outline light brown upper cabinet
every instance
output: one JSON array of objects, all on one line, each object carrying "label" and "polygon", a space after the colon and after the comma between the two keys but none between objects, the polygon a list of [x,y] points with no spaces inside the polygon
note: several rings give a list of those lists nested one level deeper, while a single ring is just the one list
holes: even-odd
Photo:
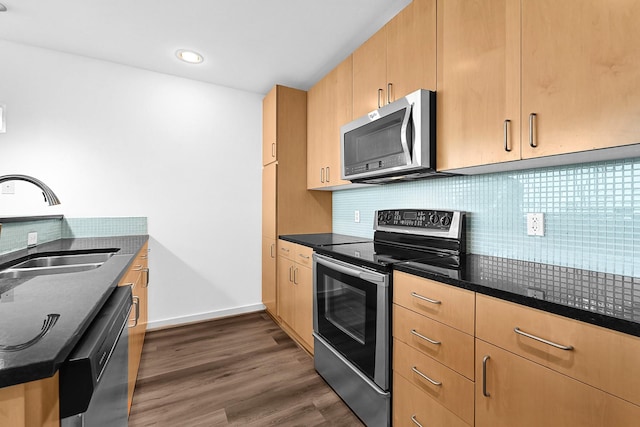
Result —
[{"label": "light brown upper cabinet", "polygon": [[411,3],[353,53],[353,118],[360,117],[407,94],[419,89],[434,89],[436,85],[436,0],[414,0]]},{"label": "light brown upper cabinet", "polygon": [[269,164],[277,160],[277,96],[278,86],[274,86],[268,93],[263,100],[263,139],[262,143],[263,161],[263,165]]},{"label": "light brown upper cabinet", "polygon": [[307,131],[307,189],[332,189],[338,186],[350,184],[350,181],[340,180],[341,159],[340,150],[340,127],[352,120],[352,57],[349,56],[308,91],[307,99],[308,116]]},{"label": "light brown upper cabinet", "polygon": [[[612,2],[593,0],[568,0],[560,2],[547,0],[438,0],[437,166],[439,170],[451,170],[554,155],[576,153],[602,148],[616,147],[640,142],[640,35],[640,5],[631,0]],[[598,160],[603,154],[591,156],[583,153],[579,161]]]}]

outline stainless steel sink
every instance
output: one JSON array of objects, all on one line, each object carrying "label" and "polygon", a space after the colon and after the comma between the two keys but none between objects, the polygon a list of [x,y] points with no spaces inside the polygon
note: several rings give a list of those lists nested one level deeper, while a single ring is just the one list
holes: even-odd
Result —
[{"label": "stainless steel sink", "polygon": [[0,271],[0,279],[31,277],[35,276],[56,274],[78,272],[96,269],[113,256],[115,252],[101,252],[99,253],[71,254],[59,254],[47,256],[40,256],[23,261]]}]

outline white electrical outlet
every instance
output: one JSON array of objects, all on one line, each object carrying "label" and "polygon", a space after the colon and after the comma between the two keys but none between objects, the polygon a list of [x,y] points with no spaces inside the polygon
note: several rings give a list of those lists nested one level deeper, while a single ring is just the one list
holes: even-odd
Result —
[{"label": "white electrical outlet", "polygon": [[527,213],[527,235],[532,236],[544,236],[544,213]]},{"label": "white electrical outlet", "polygon": [[2,188],[1,189],[1,194],[15,194],[15,182],[13,181],[6,181],[1,184]]},{"label": "white electrical outlet", "polygon": [[355,223],[359,223],[360,221],[360,214],[359,210],[355,210],[354,213],[354,221]]},{"label": "white electrical outlet", "polygon": [[27,238],[27,246],[33,246],[37,245],[37,232],[29,232]]}]

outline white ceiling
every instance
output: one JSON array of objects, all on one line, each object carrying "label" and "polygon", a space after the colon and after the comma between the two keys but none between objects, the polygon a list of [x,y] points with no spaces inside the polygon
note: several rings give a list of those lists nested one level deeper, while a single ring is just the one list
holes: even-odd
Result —
[{"label": "white ceiling", "polygon": [[[9,10],[0,14],[0,39],[71,53],[253,92],[266,93],[275,83],[307,90],[407,4],[409,0],[125,0],[0,0]],[[179,62],[175,56],[175,51],[182,48],[195,50],[205,56],[205,62],[196,65]]]}]

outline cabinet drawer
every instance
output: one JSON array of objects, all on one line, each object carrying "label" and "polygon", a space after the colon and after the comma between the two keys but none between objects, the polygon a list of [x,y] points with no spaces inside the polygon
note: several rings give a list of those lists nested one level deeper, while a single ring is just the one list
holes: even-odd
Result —
[{"label": "cabinet drawer", "polygon": [[446,325],[394,304],[393,309],[393,337],[426,354],[468,378],[474,381],[474,337]]},{"label": "cabinet drawer", "polygon": [[295,245],[295,257],[293,260],[299,264],[303,265],[307,267],[312,267],[312,259],[313,249],[302,245]]},{"label": "cabinet drawer", "polygon": [[295,256],[295,248],[297,245],[291,242],[279,239],[278,242],[278,247],[277,251],[278,255],[282,256],[288,259],[294,260]]},{"label": "cabinet drawer", "polygon": [[[402,376],[429,396],[458,416],[469,425],[474,423],[474,383],[456,372],[398,340],[394,339],[393,363],[394,373]],[[427,379],[423,375],[440,384],[434,384]]]},{"label": "cabinet drawer", "polygon": [[[640,363],[640,338],[610,330],[483,295],[477,295],[477,337],[505,349],[636,404],[640,404]],[[573,348],[564,350],[523,335],[516,333],[515,328],[522,332],[564,346]]]},{"label": "cabinet drawer", "polygon": [[393,374],[393,392],[392,396],[393,414],[393,425],[399,427],[416,427],[417,425],[414,420],[424,426],[457,427],[467,427],[467,424],[428,395],[410,382],[398,374]]},{"label": "cabinet drawer", "polygon": [[475,293],[467,290],[458,288],[402,272],[394,272],[394,283],[393,302],[435,320],[439,321],[471,335],[475,332],[474,326],[475,322]]}]

